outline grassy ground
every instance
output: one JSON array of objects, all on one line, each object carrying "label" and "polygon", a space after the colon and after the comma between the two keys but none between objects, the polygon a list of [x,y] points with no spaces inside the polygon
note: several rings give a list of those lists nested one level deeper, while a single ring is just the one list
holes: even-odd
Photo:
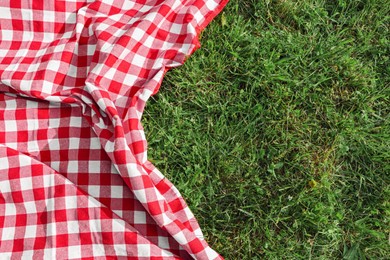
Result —
[{"label": "grassy ground", "polygon": [[159,93],[148,103],[143,121],[149,143],[149,158],[180,190],[202,226],[207,239],[213,247],[228,259],[377,259],[384,259],[390,256],[389,236],[390,204],[390,155],[389,98],[390,94],[389,29],[390,2],[386,0],[299,0],[231,0],[224,11],[210,25],[201,36],[202,47],[183,66],[168,73]]}]

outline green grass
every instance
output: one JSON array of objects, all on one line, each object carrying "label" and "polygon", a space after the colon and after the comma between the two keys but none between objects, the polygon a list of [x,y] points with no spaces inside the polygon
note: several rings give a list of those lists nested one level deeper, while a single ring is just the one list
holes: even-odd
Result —
[{"label": "green grass", "polygon": [[231,0],[224,11],[210,24],[201,37],[202,47],[183,66],[168,73],[159,92],[147,105],[143,121],[149,145],[149,158],[179,189],[202,226],[205,235],[211,246],[228,259],[388,259],[390,252],[389,238],[390,200],[390,137],[389,116],[390,78],[389,45],[390,3],[386,0],[323,1],[305,0]]}]

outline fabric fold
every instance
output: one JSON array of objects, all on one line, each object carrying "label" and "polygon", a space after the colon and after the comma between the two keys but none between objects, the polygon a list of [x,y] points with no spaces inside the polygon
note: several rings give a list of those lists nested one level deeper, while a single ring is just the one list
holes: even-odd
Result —
[{"label": "fabric fold", "polygon": [[[177,189],[147,160],[147,144],[141,122],[142,114],[147,100],[157,92],[167,70],[180,65],[199,47],[198,34],[227,3],[227,0],[191,0],[75,1],[14,1],[0,4],[0,102],[0,159],[3,165],[0,169],[0,205],[4,208],[0,213],[0,256],[22,256],[44,258],[55,256],[65,259],[77,252],[79,258],[126,257],[130,259],[165,259],[177,258],[214,259],[223,258],[208,246],[195,218]],[[25,203],[32,212],[26,223]],[[69,223],[79,226],[79,231],[72,229]],[[48,212],[55,212],[55,217],[47,218]],[[15,205],[22,207],[19,212]]]}]

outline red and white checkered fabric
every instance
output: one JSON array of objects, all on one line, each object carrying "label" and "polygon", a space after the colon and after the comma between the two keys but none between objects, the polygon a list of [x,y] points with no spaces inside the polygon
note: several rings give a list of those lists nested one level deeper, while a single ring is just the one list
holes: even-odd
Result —
[{"label": "red and white checkered fabric", "polygon": [[197,222],[178,191],[147,159],[145,135],[140,121],[145,104],[149,97],[157,92],[166,70],[180,65],[199,47],[198,34],[224,6],[228,0],[58,0],[54,1],[26,0],[0,1],[0,259],[188,259],[218,259],[222,258],[206,244]]}]

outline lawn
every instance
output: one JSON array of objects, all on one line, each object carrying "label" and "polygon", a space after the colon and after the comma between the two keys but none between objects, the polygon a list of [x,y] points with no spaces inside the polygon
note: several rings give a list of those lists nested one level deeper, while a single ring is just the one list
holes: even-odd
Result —
[{"label": "lawn", "polygon": [[223,11],[201,35],[202,48],[195,52],[183,66],[168,72],[159,93],[148,102],[143,120],[147,138],[149,158],[179,189],[197,218],[210,245],[228,259],[388,259],[390,252],[389,238],[390,202],[390,128],[389,124],[390,92],[390,24],[390,3],[386,0],[335,0],[331,1],[311,0],[231,0]]}]

